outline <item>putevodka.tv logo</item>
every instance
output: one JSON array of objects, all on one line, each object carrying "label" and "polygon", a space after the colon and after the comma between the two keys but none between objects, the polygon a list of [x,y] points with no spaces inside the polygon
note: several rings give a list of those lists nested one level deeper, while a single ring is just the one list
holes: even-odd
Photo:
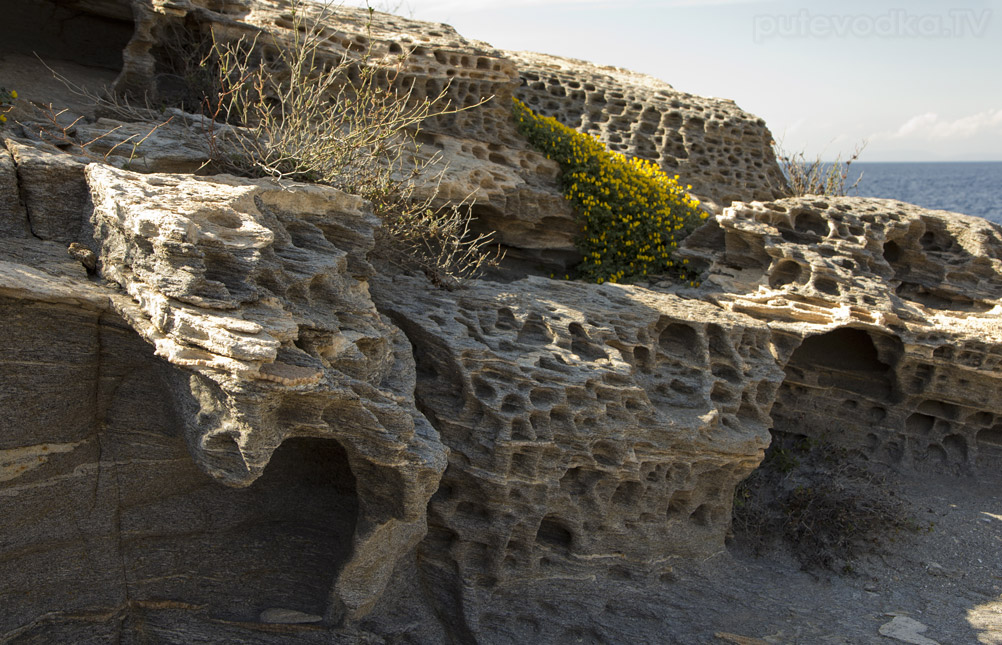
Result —
[{"label": "putevodka.tv logo", "polygon": [[958,38],[983,36],[992,16],[992,10],[952,9],[944,13],[915,14],[903,9],[894,9],[882,14],[818,14],[805,9],[793,14],[762,14],[754,17],[753,40],[757,43],[778,38]]}]

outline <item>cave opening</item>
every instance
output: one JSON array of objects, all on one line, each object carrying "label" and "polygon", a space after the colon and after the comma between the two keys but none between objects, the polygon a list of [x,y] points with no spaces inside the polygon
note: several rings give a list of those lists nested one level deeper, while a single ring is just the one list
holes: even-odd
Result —
[{"label": "cave opening", "polygon": [[[154,564],[146,566],[160,576],[173,576],[182,580],[178,589],[188,601],[205,606],[207,613],[217,619],[256,622],[268,610],[290,610],[318,618],[325,615],[336,576],[351,554],[359,507],[355,481],[345,450],[336,440],[300,437],[287,439],[274,451],[263,474],[249,487],[236,489],[210,482],[167,503],[162,510],[175,518],[168,536],[136,553]],[[164,593],[159,585],[147,589],[147,595]],[[159,557],[163,553],[171,553],[170,558]]]},{"label": "cave opening", "polygon": [[893,404],[899,396],[894,367],[905,351],[898,337],[859,328],[843,327],[825,333],[807,337],[793,352],[785,368],[786,376],[778,392],[772,415],[774,430],[829,440],[855,448],[867,446],[866,435],[886,417],[887,406]]},{"label": "cave opening", "polygon": [[269,544],[264,561],[244,574],[259,580],[256,602],[322,616],[326,609],[333,582],[343,563],[349,558],[358,514],[358,500],[355,477],[350,467],[345,449],[336,440],[301,437],[285,440],[275,451],[263,474],[247,491],[252,500],[247,508],[257,516],[249,537],[254,543]]}]

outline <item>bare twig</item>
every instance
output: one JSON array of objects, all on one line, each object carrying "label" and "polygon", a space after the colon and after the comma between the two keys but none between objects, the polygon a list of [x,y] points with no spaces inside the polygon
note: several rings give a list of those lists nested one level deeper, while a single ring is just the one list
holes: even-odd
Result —
[{"label": "bare twig", "polygon": [[852,154],[843,162],[841,154],[831,163],[823,162],[820,156],[812,160],[808,160],[804,152],[790,153],[784,151],[780,145],[776,144],[776,156],[787,182],[787,196],[819,195],[834,196],[843,196],[856,189],[862,178],[861,172],[852,184],[847,184],[852,164],[858,160],[866,145],[865,141],[856,146]]},{"label": "bare twig", "polygon": [[[481,106],[487,99],[472,106],[454,108],[448,104],[449,85],[432,95],[423,96],[414,83],[403,78],[406,56],[376,57],[371,31],[373,10],[369,9],[367,48],[360,53],[329,51],[324,19],[331,13],[331,2],[323,4],[316,15],[308,16],[303,0],[293,0],[290,10],[292,21],[287,42],[268,34],[230,42],[213,41],[211,64],[217,72],[217,95],[206,100],[207,135],[215,162],[221,167],[242,175],[271,177],[279,181],[302,181],[329,185],[366,198],[386,224],[389,240],[382,247],[402,251],[419,269],[443,283],[473,275],[499,258],[489,252],[490,235],[470,235],[471,210],[461,204],[432,209],[438,190],[427,197],[416,199],[417,180],[430,174],[440,162],[440,155],[421,156],[417,135],[425,120]],[[223,122],[231,125],[223,131],[215,124]]]}]

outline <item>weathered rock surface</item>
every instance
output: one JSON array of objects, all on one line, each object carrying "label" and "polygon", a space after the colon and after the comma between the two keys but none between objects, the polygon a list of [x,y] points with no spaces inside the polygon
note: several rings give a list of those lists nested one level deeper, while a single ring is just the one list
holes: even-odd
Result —
[{"label": "weathered rock surface", "polygon": [[941,471],[995,475],[1002,461],[1002,406],[996,395],[1002,383],[1002,229],[980,218],[926,209],[890,200],[854,198],[799,198],[766,203],[736,204],[685,242],[691,259],[709,264],[707,280],[721,290],[709,297],[725,309],[769,322],[787,375],[772,411],[774,428],[825,438],[890,464],[925,467]]},{"label": "weathered rock surface", "polygon": [[[3,496],[25,502],[3,519],[10,538],[4,591],[29,599],[12,608],[3,635],[52,638],[76,619],[35,622],[38,612],[76,612],[57,597],[82,583],[97,585],[79,600],[98,623],[141,614],[145,603],[158,610],[161,593],[217,618],[254,621],[266,609],[325,615],[328,621],[351,619],[370,611],[400,559],[426,534],[426,502],[438,484],[446,455],[435,431],[413,406],[414,368],[408,341],[376,312],[366,292],[374,219],[360,199],[326,188],[306,186],[281,189],[269,182],[168,175],[143,175],[94,164],[86,169],[95,207],[91,219],[101,272],[134,296],[90,281],[84,266],[55,243],[5,239],[1,273],[4,302],[4,402],[15,413],[4,421]],[[265,560],[278,567],[273,592],[258,596],[267,583],[206,584],[228,576],[262,576]],[[33,551],[57,564],[41,567],[13,554],[34,542]],[[85,558],[111,579],[95,581],[70,563]],[[260,552],[259,541],[283,539],[291,544]],[[51,504],[55,498],[77,510],[68,515]],[[249,493],[229,493],[212,479]]]},{"label": "weathered rock surface", "polygon": [[407,342],[381,318],[369,299],[365,280],[371,270],[366,259],[378,220],[364,210],[364,201],[330,188],[315,186],[280,187],[269,181],[136,174],[94,164],[86,169],[93,196],[95,237],[99,244],[99,273],[124,287],[135,303],[118,311],[169,363],[186,369],[175,373],[175,403],[185,414],[186,437],[197,464],[213,477],[230,485],[247,486],[262,474],[278,446],[291,437],[332,438],[343,447],[355,477],[359,509],[352,555],[339,574],[331,610],[351,617],[367,610],[380,594],[396,562],[425,532],[425,503],[438,484],[445,453],[436,433],[413,407],[414,372]]},{"label": "weathered rock surface", "polygon": [[5,147],[0,153],[0,234],[4,237],[29,237],[30,229],[25,208],[20,196],[16,164],[8,149]]},{"label": "weathered rock surface", "polygon": [[88,208],[89,196],[83,174],[86,160],[66,154],[53,147],[31,142],[6,139],[6,148],[13,159],[20,192],[19,199],[10,203],[18,205],[18,210],[24,212],[25,221],[31,234],[39,239],[67,244],[86,237],[85,221]]},{"label": "weathered rock surface", "polygon": [[781,197],[785,182],[774,155],[772,135],[762,120],[738,108],[733,101],[695,96],[675,89],[661,80],[620,68],[594,65],[588,62],[529,52],[505,52],[518,66],[523,83],[515,94],[537,113],[556,118],[566,125],[595,136],[613,150],[653,161],[670,174],[680,174],[681,183],[693,185],[691,192],[712,209],[719,210],[734,201],[768,200]]},{"label": "weathered rock surface", "polygon": [[[212,621],[255,623],[262,608],[285,607],[324,614],[337,570],[349,557],[359,507],[345,453],[334,440],[292,439],[274,453],[268,470],[250,487],[234,489],[211,480],[194,463],[183,436],[181,415],[171,394],[169,369],[110,306],[109,292],[86,280],[79,265],[48,245],[31,250],[4,248],[4,268],[20,258],[41,269],[34,271],[21,264],[4,273],[2,366],[4,381],[0,396],[5,411],[0,449],[3,560],[0,564],[0,592],[4,599],[0,620],[0,640],[7,642],[107,642],[124,638],[179,643],[218,638],[229,628]],[[205,622],[192,632],[185,624]]]},{"label": "weathered rock surface", "polygon": [[600,286],[533,278],[508,285],[478,283],[456,294],[424,290],[418,281],[401,277],[378,284],[377,302],[412,339],[418,362],[417,402],[450,447],[450,465],[429,508],[430,534],[422,546],[423,559],[457,575],[454,584],[491,584],[517,579],[610,575],[628,578],[661,575],[680,557],[704,556],[722,549],[735,485],[757,465],[768,442],[768,409],[783,374],[769,350],[769,327],[745,316],[729,314],[711,305],[634,287]]},{"label": "weathered rock surface", "polygon": [[[694,186],[693,192],[710,207],[724,207],[733,200],[773,199],[784,182],[771,149],[771,135],[762,122],[728,101],[691,96],[644,75],[541,55],[498,51],[485,43],[465,39],[447,25],[437,25],[356,9],[338,6],[323,14],[319,6],[306,4],[301,12],[322,37],[319,55],[338,62],[344,57],[371,64],[389,64],[398,69],[395,82],[418,99],[435,96],[445,88],[450,111],[423,124],[424,154],[440,154],[445,174],[426,188],[438,190],[438,202],[469,200],[481,231],[491,231],[509,252],[509,264],[547,273],[576,262],[574,214],[556,186],[557,165],[533,150],[518,136],[510,116],[510,98],[517,95],[543,114],[552,115],[628,154],[651,159]],[[277,47],[289,42],[294,21],[287,4],[273,0],[176,0],[92,2],[77,0],[72,7],[99,20],[119,40],[122,21],[131,16],[136,27],[123,50],[116,91],[199,111],[199,97],[186,96],[178,89],[184,78],[200,72],[191,66],[192,51],[204,55],[211,39],[234,40],[266,31]],[[193,171],[206,156],[198,141],[176,143],[174,156],[154,139],[132,153],[127,146],[118,152],[143,158],[132,167],[147,172]],[[84,44],[65,43],[53,49],[53,56],[73,56],[73,45],[88,51]],[[108,120],[83,127],[79,136],[116,125]],[[125,126],[122,135],[136,128]]]}]

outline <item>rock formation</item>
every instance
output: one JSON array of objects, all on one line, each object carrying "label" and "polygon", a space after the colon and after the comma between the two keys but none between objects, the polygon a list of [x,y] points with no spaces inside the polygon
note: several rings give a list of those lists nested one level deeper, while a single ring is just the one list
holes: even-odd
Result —
[{"label": "rock formation", "polygon": [[770,323],[786,376],[771,412],[776,429],[822,437],[889,464],[925,467],[948,472],[994,475],[999,465],[1002,408],[995,395],[999,388],[1002,330],[997,321],[1002,308],[1002,230],[981,218],[924,209],[895,201],[855,198],[805,198],[735,205],[686,241],[690,256],[709,265],[709,281],[722,290],[710,297],[722,307]]},{"label": "rock formation", "polygon": [[382,591],[395,564],[425,533],[425,507],[442,474],[445,452],[436,432],[413,406],[414,372],[409,347],[398,331],[384,321],[369,299],[365,281],[372,272],[365,255],[372,249],[375,220],[361,199],[321,186],[279,187],[272,182],[135,174],[95,164],[86,168],[94,205],[92,222],[99,245],[99,272],[131,294],[133,302],[117,311],[169,364],[186,369],[175,372],[171,390],[185,420],[184,435],[196,463],[210,476],[232,486],[248,486],[262,475],[274,451],[287,439],[299,437],[330,438],[342,446],[354,477],[359,508],[351,556],[338,575],[330,611],[353,617],[368,610]]},{"label": "rock formation", "polygon": [[706,206],[717,211],[734,201],[768,200],[782,196],[785,183],[774,156],[772,136],[763,121],[739,109],[733,101],[700,97],[679,91],[663,81],[627,70],[531,52],[505,52],[517,64],[523,82],[515,95],[538,113],[556,118],[566,125],[596,136],[612,150],[653,161],[670,174],[679,174]]},{"label": "rock formation", "polygon": [[[223,512],[223,525],[215,526],[216,502],[198,502],[209,482],[188,464],[230,487],[254,487],[283,445],[294,473],[302,457],[306,484],[330,493],[315,501],[318,518],[327,513],[321,543],[327,565],[315,574],[328,589],[306,608],[336,621],[366,612],[380,595],[397,561],[425,534],[426,501],[438,486],[446,455],[437,434],[413,406],[414,372],[409,344],[373,307],[366,288],[374,219],[360,199],[320,186],[286,190],[262,181],[137,174],[93,164],[86,169],[95,204],[90,221],[98,246],[98,272],[122,287],[121,292],[88,281],[86,270],[57,243],[20,240],[5,242],[5,316],[16,333],[6,338],[4,395],[9,407],[24,411],[9,420],[3,466],[6,493],[26,513],[6,516],[23,540],[41,551],[60,551],[60,537],[35,528],[38,512],[56,498],[81,510],[98,534],[76,527],[84,543],[67,551],[100,562],[112,559],[128,571],[111,594],[142,600],[144,572],[174,565],[143,551],[150,528],[149,513],[163,513],[190,553],[202,539],[227,541],[225,523],[286,522],[298,544],[309,534],[315,504],[308,499],[286,499],[267,484],[257,487],[280,514],[252,507]],[[232,543],[205,550],[204,557],[231,559],[230,574],[255,565],[239,552],[252,546]],[[112,519],[101,508],[117,513],[136,506],[139,525]],[[214,593],[211,606],[244,603],[226,593]],[[7,575],[11,593],[31,592],[15,575]],[[180,488],[157,510],[172,477],[178,478]],[[39,417],[46,392],[59,403]],[[61,337],[60,326],[70,333],[55,347],[42,337]],[[252,604],[231,615],[256,618]],[[209,505],[189,519],[187,506]],[[298,496],[299,482],[283,493]],[[82,576],[75,566],[59,573]],[[190,456],[174,465],[186,446]]]},{"label": "rock formation", "polygon": [[[445,642],[511,642],[525,633],[496,618],[507,612],[537,631],[549,615],[558,639],[655,639],[630,627],[636,611],[615,602],[622,588],[669,595],[673,568],[723,550],[735,485],[760,463],[772,429],[822,437],[894,467],[992,476],[1002,464],[1002,407],[996,401],[1002,355],[1002,230],[987,222],[884,200],[799,198],[773,201],[779,176],[764,124],[728,102],[692,97],[646,77],[538,55],[505,53],[431,24],[340,9],[319,27],[333,57],[367,51],[379,59],[405,55],[399,80],[425,97],[447,87],[455,107],[491,102],[427,122],[420,139],[449,162],[440,199],[471,197],[481,227],[496,231],[523,279],[471,282],[454,292],[371,264],[377,220],[363,200],[328,187],[209,175],[202,119],[192,114],[171,47],[269,31],[280,45],[294,23],[279,0],[77,0],[18,7],[28,31],[4,43],[21,52],[34,37],[43,53],[116,71],[118,92],[179,103],[138,148],[126,137],[147,134],[157,123],[130,122],[122,112],[91,115],[53,135],[26,113],[5,132],[0,165],[0,398],[7,413],[0,427],[0,642]],[[703,274],[701,287],[597,285],[551,280],[539,268],[573,263],[574,216],[556,187],[557,167],[517,137],[506,104],[513,94],[622,150],[687,174],[696,194],[721,211],[688,239],[683,252]],[[546,599],[545,585],[563,588],[569,579],[581,597],[567,607],[605,607],[587,630]],[[46,10],[89,33],[60,42],[40,17]]]},{"label": "rock formation", "polygon": [[424,290],[415,280],[402,277],[379,284],[376,301],[412,340],[418,361],[417,402],[450,447],[450,466],[429,509],[431,532],[425,546],[428,561],[456,564],[464,581],[486,581],[571,575],[577,568],[629,577],[661,574],[678,556],[707,555],[722,548],[734,486],[754,468],[768,442],[768,409],[783,374],[768,350],[770,335],[766,325],[706,304],[635,287],[602,287],[532,278],[508,285],[481,282],[456,295]]},{"label": "rock formation", "polygon": [[[307,23],[316,24],[325,41],[321,53],[335,60],[367,54],[372,62],[396,61],[405,56],[395,83],[412,90],[415,98],[434,97],[445,87],[451,112],[429,121],[423,127],[422,140],[428,152],[441,154],[446,171],[445,181],[436,185],[442,201],[470,199],[482,230],[492,231],[509,251],[510,260],[522,260],[534,271],[562,270],[576,261],[574,215],[553,183],[559,168],[520,139],[509,116],[511,97],[517,95],[542,114],[556,115],[571,126],[596,135],[614,149],[657,161],[667,171],[684,174],[694,193],[710,207],[719,208],[734,200],[772,199],[784,182],[771,149],[771,136],[763,121],[740,110],[732,102],[691,96],[644,75],[541,55],[497,51],[485,43],[464,39],[452,28],[381,14],[341,7],[325,14],[316,6],[306,5]],[[294,20],[287,3],[276,0],[172,0],[97,2],[74,0],[68,20],[95,20],[103,33],[121,43],[130,16],[136,25],[122,50],[121,68],[114,88],[123,95],[183,105],[188,111],[198,111],[198,100],[184,95],[184,79],[200,72],[191,62],[213,37],[222,40],[250,39],[262,29],[274,36],[276,47],[288,42]],[[94,44],[70,42],[52,46],[56,56],[92,59]],[[162,163],[152,165],[159,171],[190,171],[194,168]],[[462,110],[486,100],[478,109]],[[39,33],[47,44],[53,37]],[[51,11],[67,11],[60,4]]]}]

